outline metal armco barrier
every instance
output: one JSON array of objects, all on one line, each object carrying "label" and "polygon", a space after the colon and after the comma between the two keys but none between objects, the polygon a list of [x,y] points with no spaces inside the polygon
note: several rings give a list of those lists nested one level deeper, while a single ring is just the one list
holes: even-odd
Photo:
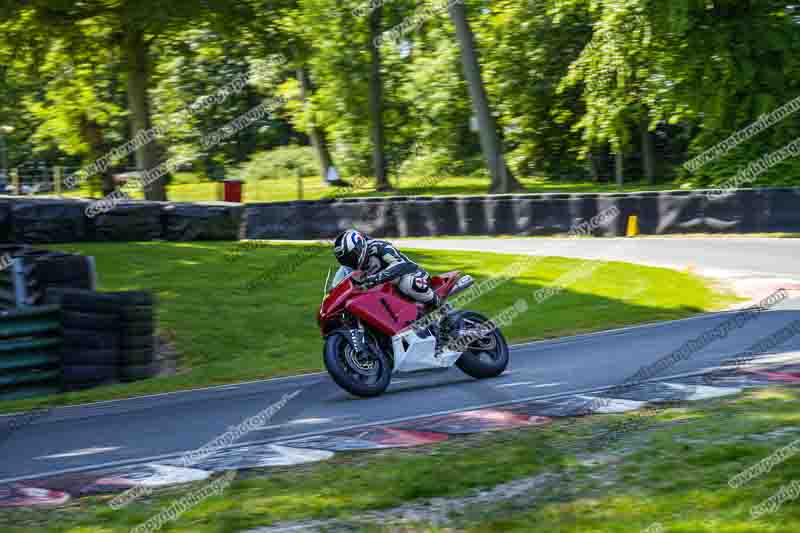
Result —
[{"label": "metal armco barrier", "polygon": [[768,214],[767,220],[764,226],[764,231],[771,232],[788,232],[797,231],[798,225],[798,215],[800,212],[800,189],[794,188],[784,188],[782,189],[765,189],[761,192],[764,196],[764,201]]},{"label": "metal armco barrier", "polygon": [[640,234],[672,234],[706,232],[744,233],[761,232],[800,232],[800,188],[739,189],[723,196],[709,196],[710,191],[670,191],[625,193],[535,194],[476,196],[359,198],[248,204],[221,203],[124,202],[105,213],[90,218],[84,213],[89,201],[0,197],[0,241],[23,243],[101,241],[162,240],[315,239],[331,239],[346,228],[355,227],[377,237],[453,236],[464,235],[547,235],[566,234],[573,227],[612,207],[620,209],[620,217],[594,232],[599,236],[624,236],[628,216],[638,216]]},{"label": "metal armco barrier", "polygon": [[84,212],[84,202],[75,200],[17,200],[11,202],[11,210],[10,221],[12,229],[10,233],[12,242],[23,243],[53,243],[76,242],[90,240],[87,230],[89,221]]},{"label": "metal armco barrier", "polygon": [[163,224],[163,238],[174,241],[225,240],[238,240],[243,207],[239,204],[222,203],[218,204],[171,203],[163,206],[161,211]]},{"label": "metal armco barrier", "polygon": [[[717,197],[708,195],[709,191],[670,191],[627,193],[539,194],[456,197],[399,197],[337,200],[321,202],[289,202],[278,204],[250,204],[246,206],[244,235],[249,239],[310,239],[329,238],[349,227],[356,227],[376,237],[393,237],[483,235],[549,235],[566,234],[574,227],[615,206],[621,213],[617,218],[594,230],[594,235],[612,237],[625,235],[629,216],[637,216],[640,234],[791,232],[800,232],[800,188],[739,190]],[[294,216],[300,220],[302,231],[281,222]]]},{"label": "metal armco barrier", "polygon": [[95,216],[92,220],[93,235],[95,240],[102,241],[148,241],[162,238],[164,233],[162,221],[162,215],[164,204],[153,202],[139,204],[133,203],[120,204],[110,211]]},{"label": "metal armco barrier", "polygon": [[237,240],[242,237],[241,231],[244,206],[240,204],[219,202],[199,203],[182,203],[135,201],[119,202],[106,211],[87,217],[86,210],[92,205],[92,201],[81,200],[0,196],[0,242],[27,244],[101,241],[138,241],[161,240],[185,241],[198,240]]},{"label": "metal armco barrier", "polygon": [[60,307],[53,305],[25,309],[0,312],[0,400],[16,399],[58,392],[61,369],[60,349],[61,341]]}]

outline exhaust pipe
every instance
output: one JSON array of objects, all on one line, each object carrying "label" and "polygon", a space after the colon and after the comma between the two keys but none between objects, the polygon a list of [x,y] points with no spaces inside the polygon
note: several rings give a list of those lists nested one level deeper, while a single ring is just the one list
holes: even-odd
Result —
[{"label": "exhaust pipe", "polygon": [[453,296],[463,291],[472,286],[474,282],[473,278],[469,275],[462,275],[457,281],[453,287],[448,294],[448,298]]}]

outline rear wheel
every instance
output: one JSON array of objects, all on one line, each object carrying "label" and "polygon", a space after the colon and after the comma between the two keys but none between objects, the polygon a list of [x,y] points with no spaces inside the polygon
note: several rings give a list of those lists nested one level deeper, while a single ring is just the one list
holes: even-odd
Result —
[{"label": "rear wheel", "polygon": [[392,366],[390,361],[373,339],[367,341],[372,349],[370,353],[356,351],[350,344],[345,332],[335,332],[326,338],[323,353],[324,361],[326,368],[333,379],[339,386],[354,395],[362,397],[372,397],[377,396],[384,392],[388,386],[391,378]]},{"label": "rear wheel", "polygon": [[[464,330],[467,336],[471,334],[481,337],[469,344],[467,348],[456,362],[456,366],[468,375],[477,379],[496,377],[506,370],[509,360],[509,353],[507,343],[499,328],[493,325],[489,319],[478,313],[468,311],[460,314],[459,330]],[[488,330],[483,336],[479,335]]]}]

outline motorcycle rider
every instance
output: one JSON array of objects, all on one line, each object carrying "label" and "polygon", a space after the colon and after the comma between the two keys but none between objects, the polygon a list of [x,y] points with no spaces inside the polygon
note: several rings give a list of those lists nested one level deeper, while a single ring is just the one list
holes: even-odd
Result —
[{"label": "motorcycle rider", "polygon": [[366,274],[362,279],[353,281],[363,289],[386,282],[391,281],[403,295],[426,306],[426,311],[431,311],[441,306],[442,300],[431,287],[431,279],[427,272],[400,252],[390,242],[370,238],[359,230],[351,229],[339,234],[334,243],[334,254],[338,262],[343,266],[356,270],[364,271]]}]

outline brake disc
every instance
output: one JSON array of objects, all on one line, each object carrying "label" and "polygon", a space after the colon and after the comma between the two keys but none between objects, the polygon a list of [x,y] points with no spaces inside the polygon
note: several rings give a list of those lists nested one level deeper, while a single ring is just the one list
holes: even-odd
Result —
[{"label": "brake disc", "polygon": [[356,352],[349,344],[345,348],[345,359],[348,365],[354,370],[360,374],[365,375],[373,375],[377,373],[378,368],[377,361],[364,352]]}]

